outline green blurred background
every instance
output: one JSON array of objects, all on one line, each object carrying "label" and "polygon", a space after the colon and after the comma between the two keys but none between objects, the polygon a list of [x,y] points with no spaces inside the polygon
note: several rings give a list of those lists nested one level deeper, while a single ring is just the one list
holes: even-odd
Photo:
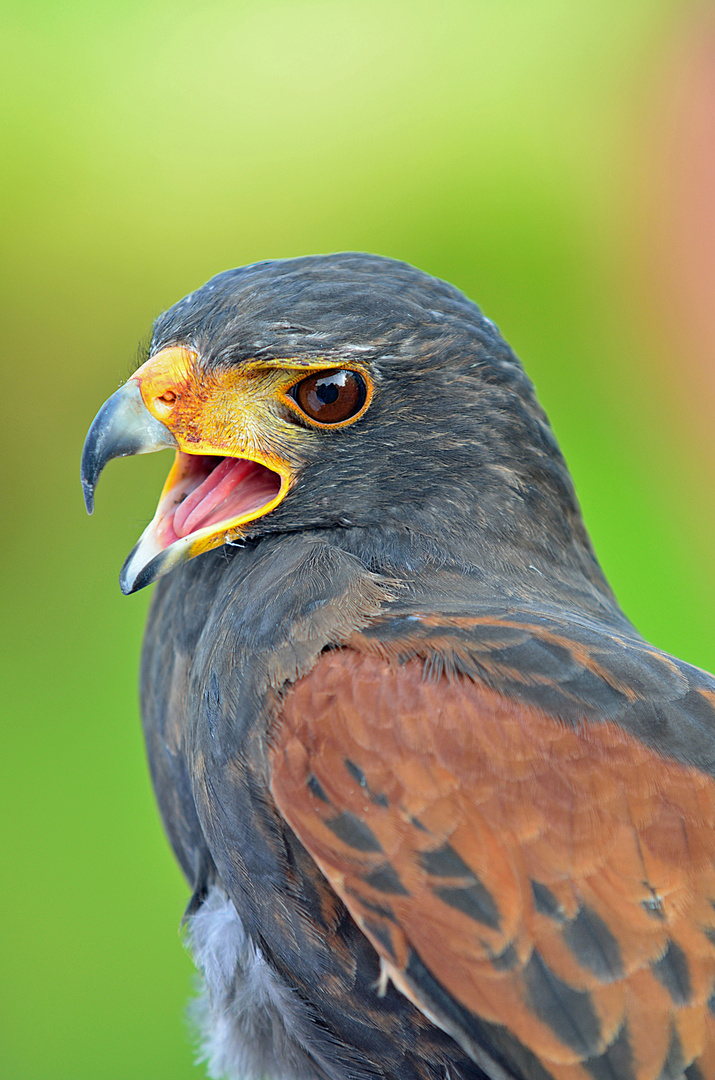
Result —
[{"label": "green blurred background", "polygon": [[4,1078],[175,1080],[197,1076],[183,1014],[193,973],[176,931],[188,893],[161,833],[146,773],[136,705],[137,660],[149,591],[123,599],[116,583],[121,562],[151,514],[169,461],[162,454],[112,464],[101,481],[95,518],[84,516],[78,477],[81,440],[100,403],[126,378],[155,315],[218,270],[263,258],[357,248],[402,258],[455,283],[481,304],[525,360],[571,465],[597,550],[627,612],[655,643],[699,665],[715,668],[713,527],[715,523],[713,300],[715,166],[704,145],[715,145],[715,35],[710,8],[674,0],[294,0],[5,2],[0,40],[0,171],[3,197],[2,320],[3,419],[2,702],[2,981],[0,1075]]}]

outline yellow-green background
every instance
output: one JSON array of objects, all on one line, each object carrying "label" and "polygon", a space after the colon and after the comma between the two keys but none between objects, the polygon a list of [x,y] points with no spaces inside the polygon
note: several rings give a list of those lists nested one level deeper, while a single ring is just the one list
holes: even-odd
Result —
[{"label": "yellow-green background", "polygon": [[650,240],[667,210],[653,178],[669,170],[656,136],[682,29],[699,10],[678,0],[229,0],[4,1],[0,34],[0,164],[4,227],[0,274],[2,393],[2,780],[0,1076],[13,1080],[175,1080],[196,1075],[182,1013],[193,975],[176,932],[187,892],[161,834],[145,769],[135,697],[137,661],[148,592],[123,599],[116,584],[119,566],[150,514],[168,462],[164,455],[113,463],[101,481],[95,518],[84,516],[77,473],[83,435],[100,404],[127,375],[155,314],[219,270],[258,259],[344,249],[370,250],[408,260],[457,284],[481,304],[524,358],[569,460],[600,557],[629,615],[656,643],[700,665],[715,667],[713,441],[687,347],[665,317]]}]

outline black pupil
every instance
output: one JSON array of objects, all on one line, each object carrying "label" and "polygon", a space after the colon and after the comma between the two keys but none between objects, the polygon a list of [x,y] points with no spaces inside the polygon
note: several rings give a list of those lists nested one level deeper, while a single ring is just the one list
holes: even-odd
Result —
[{"label": "black pupil", "polygon": [[304,379],[291,390],[291,394],[306,416],[322,424],[340,424],[350,419],[360,412],[366,399],[367,391],[364,379],[359,373],[348,369],[339,369],[334,371],[318,372]]},{"label": "black pupil", "polygon": [[315,384],[315,390],[317,395],[322,402],[327,405],[332,404],[337,400],[339,393],[339,386],[337,380],[333,375]]}]

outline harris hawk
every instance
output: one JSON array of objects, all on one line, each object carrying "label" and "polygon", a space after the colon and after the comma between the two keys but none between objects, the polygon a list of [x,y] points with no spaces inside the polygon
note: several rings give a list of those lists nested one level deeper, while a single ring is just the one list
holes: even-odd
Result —
[{"label": "harris hawk", "polygon": [[151,772],[166,831],[192,891],[186,917],[190,945],[205,986],[196,1010],[211,1076],[253,1080],[659,1080],[715,1078],[715,678],[647,643],[622,613],[593,553],[564,460],[523,368],[492,322],[456,288],[402,263],[359,253],[262,262],[221,273],[158,317],[148,359],[101,409],[87,436],[81,472],[89,511],[100,471],[111,458],[172,447],[176,454],[153,519],[125,563],[119,582],[126,594],[157,580],[141,658],[141,704]]}]

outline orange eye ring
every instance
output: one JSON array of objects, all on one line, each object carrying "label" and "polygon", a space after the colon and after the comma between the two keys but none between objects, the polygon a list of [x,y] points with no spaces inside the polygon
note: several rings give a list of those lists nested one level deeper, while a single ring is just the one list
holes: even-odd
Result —
[{"label": "orange eye ring", "polygon": [[302,415],[315,424],[321,427],[338,427],[354,421],[365,411],[371,397],[369,385],[361,373],[349,368],[334,368],[316,371],[291,386],[288,390],[288,394]]}]

